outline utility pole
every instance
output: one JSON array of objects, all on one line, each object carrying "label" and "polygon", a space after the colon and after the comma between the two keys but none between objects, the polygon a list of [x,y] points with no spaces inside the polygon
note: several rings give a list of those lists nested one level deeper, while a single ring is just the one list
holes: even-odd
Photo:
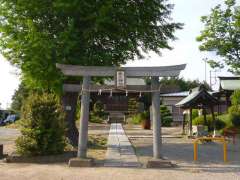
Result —
[{"label": "utility pole", "polygon": [[210,79],[209,77],[210,83],[210,84],[211,89],[213,85],[216,85],[217,81],[217,73],[220,72],[220,69],[214,69],[216,70],[212,70],[208,71],[210,72]]},{"label": "utility pole", "polygon": [[[209,59],[206,58],[201,59],[205,62],[205,82],[207,82],[207,60]],[[210,83],[211,83],[211,82],[210,81]]]}]

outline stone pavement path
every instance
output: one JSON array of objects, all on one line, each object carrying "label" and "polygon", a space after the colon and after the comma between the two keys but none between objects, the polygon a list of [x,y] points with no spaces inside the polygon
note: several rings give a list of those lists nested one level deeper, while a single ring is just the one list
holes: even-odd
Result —
[{"label": "stone pavement path", "polygon": [[140,167],[141,165],[138,161],[133,148],[126,135],[121,124],[119,123],[112,123],[110,128],[108,140],[108,147],[105,160],[104,166],[107,167]]}]

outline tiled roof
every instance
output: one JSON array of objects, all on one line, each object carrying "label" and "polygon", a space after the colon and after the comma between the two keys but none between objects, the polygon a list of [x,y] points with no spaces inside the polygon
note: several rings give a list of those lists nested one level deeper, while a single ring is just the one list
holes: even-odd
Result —
[{"label": "tiled roof", "polygon": [[189,91],[184,91],[180,92],[170,93],[161,94],[160,96],[165,97],[185,97],[189,95]]},{"label": "tiled roof", "polygon": [[190,89],[189,95],[175,105],[184,108],[195,107],[199,105],[200,104],[204,104],[208,105],[213,104],[217,104],[218,102],[217,98],[216,100],[211,94],[213,93],[209,93],[203,85],[200,86],[195,88],[191,90]]}]

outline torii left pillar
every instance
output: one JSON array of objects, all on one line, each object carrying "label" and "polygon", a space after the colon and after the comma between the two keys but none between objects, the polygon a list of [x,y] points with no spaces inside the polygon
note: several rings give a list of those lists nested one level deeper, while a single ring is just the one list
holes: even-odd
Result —
[{"label": "torii left pillar", "polygon": [[162,154],[162,142],[161,123],[160,104],[160,90],[159,77],[151,77],[151,88],[153,92],[152,93],[152,114],[153,134],[153,159],[149,160],[147,164],[147,167],[150,168],[159,168],[172,167],[173,165],[170,161],[163,159]]},{"label": "torii left pillar", "polygon": [[93,160],[88,158],[87,157],[87,149],[88,135],[88,131],[89,111],[90,95],[89,88],[90,90],[90,85],[91,77],[89,76],[84,76],[83,79],[82,89],[81,102],[80,120],[79,131],[79,140],[78,147],[77,158],[70,159],[69,164],[69,166],[74,167],[87,167],[92,166]]}]

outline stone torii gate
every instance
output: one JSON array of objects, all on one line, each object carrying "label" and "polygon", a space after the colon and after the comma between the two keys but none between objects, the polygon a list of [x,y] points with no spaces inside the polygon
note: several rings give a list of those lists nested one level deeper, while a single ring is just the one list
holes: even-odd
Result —
[{"label": "stone torii gate", "polygon": [[79,135],[78,151],[77,158],[70,160],[69,165],[72,166],[91,166],[92,161],[87,158],[87,151],[88,131],[89,109],[90,91],[89,93],[91,77],[93,76],[104,77],[108,77],[112,76],[119,80],[117,81],[116,86],[119,87],[126,88],[125,83],[127,77],[151,77],[152,104],[152,110],[153,132],[153,160],[149,163],[149,167],[154,167],[158,166],[162,158],[162,152],[161,148],[162,146],[161,129],[160,106],[160,92],[159,77],[175,77],[179,75],[181,70],[185,69],[186,64],[170,66],[150,67],[116,67],[94,66],[82,66],[74,65],[56,64],[57,68],[61,70],[64,75],[69,76],[82,76],[83,78],[82,88],[80,120]]}]

